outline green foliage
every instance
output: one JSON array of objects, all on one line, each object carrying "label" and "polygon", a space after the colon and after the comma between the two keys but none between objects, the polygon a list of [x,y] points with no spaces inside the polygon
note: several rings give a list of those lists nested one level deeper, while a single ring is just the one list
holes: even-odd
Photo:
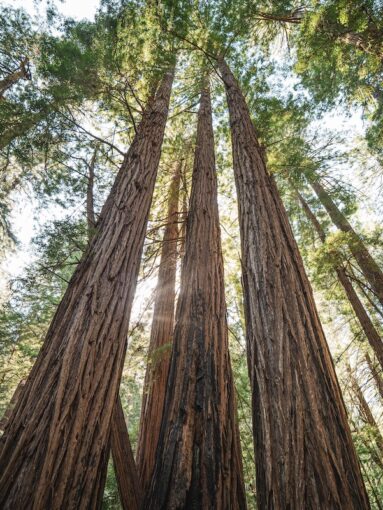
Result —
[{"label": "green foliage", "polygon": [[[22,79],[7,90],[0,104],[0,252],[4,257],[15,244],[10,218],[23,188],[33,197],[36,215],[60,212],[58,220],[42,221],[32,244],[33,259],[20,275],[8,281],[6,295],[0,308],[0,413],[4,412],[19,380],[28,374],[69,280],[89,241],[84,208],[91,162],[96,151],[94,194],[96,219],[145,107],[165,69],[177,59],[176,77],[140,273],[137,300],[141,303],[132,320],[127,357],[120,389],[133,449],[137,440],[153,300],[152,292],[155,282],[166,212],[166,192],[175,163],[184,160],[182,199],[189,196],[197,108],[201,79],[208,75],[212,85],[219,199],[231,357],[237,395],[244,470],[249,509],[256,508],[254,452],[251,427],[251,395],[247,371],[236,194],[232,171],[229,121],[222,83],[216,73],[215,56],[224,54],[242,85],[268,163],[284,202],[327,327],[341,323],[341,334],[355,346],[364,348],[365,340],[333,270],[341,262],[354,272],[349,236],[336,232],[328,215],[310,189],[310,182],[319,177],[343,214],[357,225],[364,241],[379,263],[383,263],[382,229],[361,215],[363,196],[350,184],[356,168],[364,172],[364,166],[346,146],[345,139],[329,129],[312,133],[312,120],[339,102],[362,104],[371,121],[367,134],[366,158],[373,152],[381,164],[383,160],[381,101],[382,93],[382,17],[375,1],[312,1],[303,9],[297,1],[248,1],[228,0],[143,2],[138,0],[102,0],[94,22],[61,19],[54,10],[50,13],[53,29],[49,31],[22,11],[9,8],[0,10],[0,80],[18,67],[24,56],[30,61],[31,80]],[[382,474],[371,453],[375,443],[374,432],[360,422],[356,406],[350,401],[354,440],[364,468],[372,483],[367,483],[371,495]],[[120,508],[115,476],[110,462],[104,497],[104,508]],[[323,245],[298,203],[296,190],[302,194],[327,235]],[[356,289],[378,329],[383,327],[372,295]],[[365,48],[345,41],[353,33],[360,37]],[[281,51],[280,40],[289,44],[289,52]],[[168,346],[154,354],[154,363]],[[362,275],[352,273],[365,286]]]},{"label": "green foliage", "polygon": [[341,1],[327,0],[323,2],[313,0],[308,8],[303,20],[297,39],[298,62],[296,69],[302,76],[303,82],[313,93],[316,100],[328,102],[334,101],[341,94],[347,100],[361,102],[365,104],[374,101],[374,95],[381,91],[382,63],[383,48],[382,43],[383,18],[377,2],[367,0]]}]

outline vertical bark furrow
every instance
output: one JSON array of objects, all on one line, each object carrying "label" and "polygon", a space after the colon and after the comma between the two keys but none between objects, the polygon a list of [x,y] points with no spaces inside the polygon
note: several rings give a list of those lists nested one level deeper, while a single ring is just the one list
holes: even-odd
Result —
[{"label": "vertical bark furrow", "polygon": [[316,309],[312,293],[295,240],[273,178],[267,172],[263,154],[243,95],[236,80],[225,62],[220,58],[219,65],[226,90],[232,135],[233,162],[238,199],[247,343],[253,398],[253,423],[256,459],[257,499],[259,509],[279,509],[368,509],[369,505],[347,421],[345,408],[332,361]]},{"label": "vertical bark furrow", "polygon": [[173,73],[169,72],[165,76],[155,96],[149,104],[100,216],[96,233],[73,276],[51,324],[41,351],[10,419],[2,440],[0,494],[0,506],[6,509],[11,508],[92,509],[93,494],[97,491],[98,475],[103,463],[102,453],[106,446],[114,403],[116,398],[124,360],[130,311],[134,294],[147,221],[160,155],[170,96]]},{"label": "vertical bark furrow", "polygon": [[175,293],[177,262],[177,248],[179,229],[179,219],[178,208],[182,163],[182,159],[176,165],[169,189],[168,209],[161,253],[151,333],[148,355],[148,363],[145,377],[137,452],[137,467],[144,492],[150,483],[155,457],[164,404],[174,325]]},{"label": "vertical bark furrow", "polygon": [[142,501],[142,491],[130,442],[121,401],[118,396],[113,413],[111,428],[111,448],[116,478],[118,486],[121,504],[124,510],[140,510]]},{"label": "vertical bark furrow", "polygon": [[192,188],[187,226],[185,251],[181,279],[181,287],[177,307],[174,340],[169,372],[166,397],[152,482],[145,506],[149,509],[240,509],[246,507],[244,491],[234,389],[229,359],[223,272],[217,198],[217,190],[210,97],[208,90],[204,89],[201,96],[194,163]]}]

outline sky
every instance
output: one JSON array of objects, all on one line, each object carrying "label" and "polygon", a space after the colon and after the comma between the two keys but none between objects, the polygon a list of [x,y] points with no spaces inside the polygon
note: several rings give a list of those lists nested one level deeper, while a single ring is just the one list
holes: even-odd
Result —
[{"label": "sky", "polygon": [[[83,18],[93,19],[94,15],[99,4],[99,0],[66,0],[63,2],[57,0],[56,5],[60,13],[66,16],[78,19],[85,19]],[[31,14],[34,14],[46,6],[46,0],[20,0],[6,1],[0,0],[0,5],[3,6],[8,5],[14,7],[18,7],[23,8]]]}]

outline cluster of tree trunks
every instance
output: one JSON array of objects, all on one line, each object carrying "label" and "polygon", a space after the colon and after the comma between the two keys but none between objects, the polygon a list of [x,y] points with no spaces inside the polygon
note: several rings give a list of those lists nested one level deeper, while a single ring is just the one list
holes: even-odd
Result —
[{"label": "cluster of tree trunks", "polygon": [[[97,223],[93,207],[93,187],[96,150],[90,163],[87,208],[90,245],[75,272],[50,327],[38,358],[9,415],[1,450],[0,506],[5,509],[32,508],[99,509],[111,449],[124,510],[144,507],[150,509],[203,508],[246,509],[234,386],[229,357],[211,106],[209,87],[204,82],[199,109],[191,194],[175,327],[174,320],[179,196],[182,162],[177,163],[170,187],[168,213],[163,242],[144,393],[136,471],[118,391],[124,360],[129,320],[167,116],[174,71],[167,72],[150,101]],[[257,501],[260,509],[366,509],[370,508],[348,425],[344,404],[303,264],[273,178],[268,174],[263,154],[241,89],[223,58],[217,61],[226,90],[232,135],[233,163],[238,197],[248,361],[251,383],[257,483]],[[317,180],[313,187],[335,223],[351,236],[350,248],[376,295],[382,297],[382,273],[360,240]],[[342,266],[335,269],[379,361],[381,355],[371,320],[361,304]],[[300,201],[321,239],[326,240],[320,225],[301,196]],[[362,406],[363,394],[354,388]]]},{"label": "cluster of tree trunks", "polygon": [[167,72],[146,109],[134,140],[125,158],[109,196],[102,210],[95,236],[72,278],[49,329],[42,349],[8,423],[2,442],[0,462],[3,467],[0,483],[0,507],[5,508],[96,508],[98,490],[104,469],[111,419],[123,367],[130,312],[135,289],[147,222],[159,161],[173,78],[172,72]]},{"label": "cluster of tree trunks", "polygon": [[233,161],[238,200],[242,255],[242,267],[248,358],[253,397],[252,401],[257,483],[257,501],[260,508],[284,509],[289,508],[368,509],[369,504],[347,420],[345,408],[332,361],[313,299],[312,292],[287,216],[273,179],[267,172],[263,154],[244,97],[236,80],[224,60],[219,58],[218,64],[226,90],[232,135]]},{"label": "cluster of tree trunks", "polygon": [[147,509],[226,508],[237,509],[246,507],[234,390],[229,357],[223,267],[220,238],[215,167],[214,142],[209,89],[205,86],[201,95],[199,112],[191,194],[186,233],[185,253],[182,268],[180,295],[178,300],[173,345],[164,410],[151,486],[145,504]]}]

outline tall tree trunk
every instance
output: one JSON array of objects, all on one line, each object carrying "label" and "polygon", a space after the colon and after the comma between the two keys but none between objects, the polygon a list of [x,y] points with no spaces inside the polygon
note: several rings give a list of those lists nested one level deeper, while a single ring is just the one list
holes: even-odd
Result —
[{"label": "tall tree trunk", "polygon": [[124,510],[140,510],[141,506],[142,498],[141,484],[139,482],[136,465],[132,451],[120,397],[118,397],[114,408],[111,429],[111,449],[120,498],[121,503]]},{"label": "tall tree trunk", "polygon": [[175,291],[177,263],[177,246],[179,230],[179,219],[178,208],[182,161],[181,159],[176,165],[170,186],[169,193],[167,219],[163,239],[156,293],[148,356],[148,362],[145,379],[140,424],[140,428],[136,459],[140,480],[145,493],[149,485],[153,469],[164,404],[174,325]]},{"label": "tall tree trunk", "polygon": [[381,370],[378,369],[375,364],[371,359],[371,358],[367,352],[365,355],[365,359],[373,378],[382,400],[383,402],[383,383],[382,374]]},{"label": "tall tree trunk", "polygon": [[320,201],[327,211],[336,227],[343,232],[348,234],[349,238],[348,247],[355,258],[366,279],[382,305],[383,305],[383,273],[367,249],[362,240],[357,234],[341,211],[338,208],[330,196],[318,180],[311,180],[310,183]]},{"label": "tall tree trunk", "polygon": [[177,316],[166,397],[151,488],[144,507],[148,509],[234,509],[245,508],[245,500],[234,389],[229,358],[223,271],[218,213],[214,150],[210,97],[208,89],[204,88],[201,97],[198,122],[191,197],[187,228],[185,254],[182,268],[181,287],[177,307]]},{"label": "tall tree trunk", "polygon": [[2,473],[0,484],[0,506],[5,509],[15,508],[86,509],[96,508],[98,476],[106,449],[112,413],[120,381],[125,356],[127,331],[149,211],[160,155],[173,77],[173,71],[165,75],[155,96],[150,102],[100,216],[96,234],[72,278],[51,324],[41,351],[10,419],[2,440],[3,445],[0,458]]},{"label": "tall tree trunk", "polygon": [[[335,269],[338,279],[343,288],[356,316],[359,321],[369,343],[376,355],[383,369],[383,343],[381,337],[375,327],[357,294],[350,280],[347,275],[346,269],[343,265],[339,265],[333,269]],[[325,243],[326,239],[326,235],[322,227],[316,217],[303,197],[296,189],[295,191],[298,198],[307,217],[312,223],[321,241]]]},{"label": "tall tree trunk", "polygon": [[[107,474],[108,463],[111,449],[114,464],[114,468],[120,497],[120,501],[124,510],[140,510],[142,494],[138,479],[137,469],[132,451],[128,431],[120,398],[118,394],[112,415],[110,431],[110,439],[108,447],[105,451],[104,462],[100,463],[99,475],[100,481],[98,488],[97,508],[102,508],[102,503],[104,490]],[[86,208],[86,213],[88,229],[88,239],[90,244],[95,232],[94,189],[94,172],[97,154],[97,148],[96,146],[88,168],[89,172],[87,185]]]},{"label": "tall tree trunk", "polygon": [[244,97],[236,80],[224,60],[219,58],[219,66],[226,89],[232,135],[233,162],[238,199],[247,344],[252,389],[253,425],[256,458],[257,502],[260,509],[366,509],[369,505],[350,431],[344,404],[331,357],[318,316],[309,282],[304,270],[303,263],[275,183],[267,171],[263,155]]}]

